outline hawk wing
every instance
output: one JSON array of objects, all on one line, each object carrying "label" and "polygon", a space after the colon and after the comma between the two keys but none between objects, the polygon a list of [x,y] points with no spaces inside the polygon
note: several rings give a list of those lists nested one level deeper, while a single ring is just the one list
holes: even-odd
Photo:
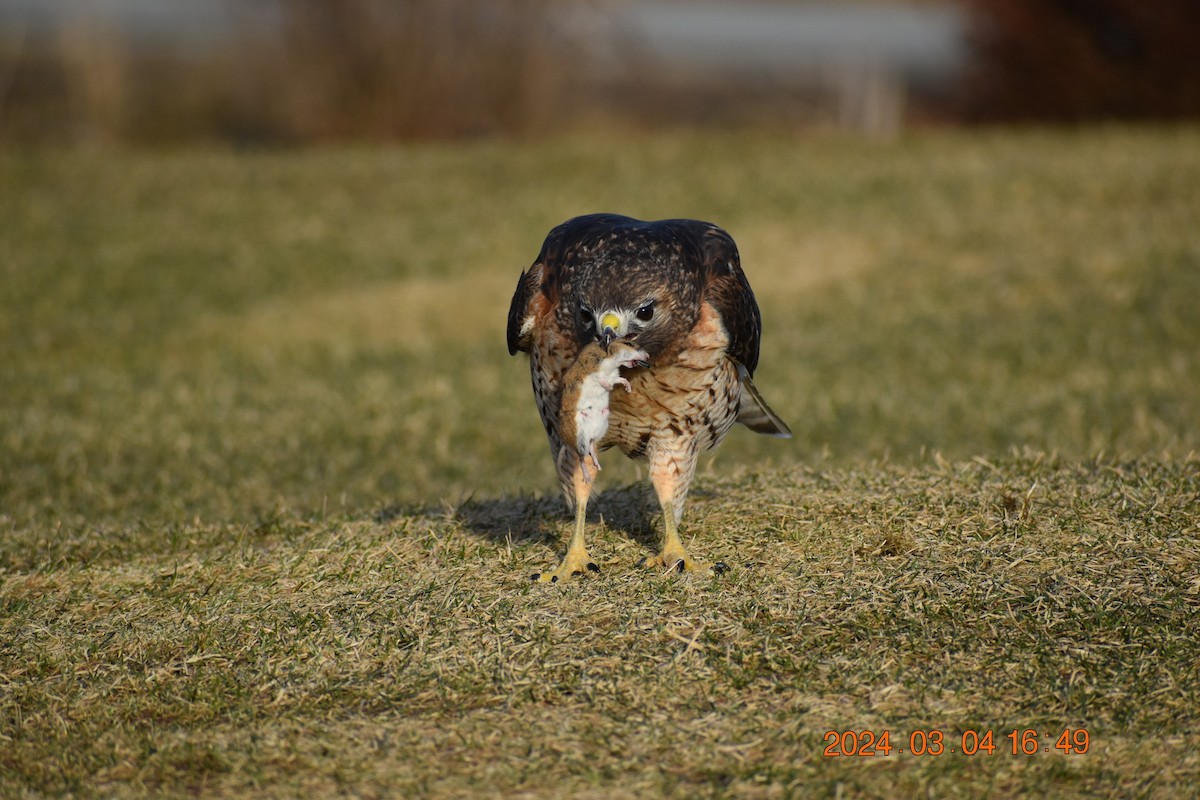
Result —
[{"label": "hawk wing", "polygon": [[693,220],[665,220],[662,224],[676,232],[685,244],[685,257],[701,286],[701,302],[708,302],[719,314],[729,338],[727,353],[752,375],[758,362],[761,333],[761,316],[753,293],[740,265],[740,258],[736,245],[727,232],[714,224]]},{"label": "hawk wing", "polygon": [[689,220],[668,221],[692,230],[701,242],[701,273],[704,284],[702,296],[720,315],[729,338],[727,352],[738,364],[741,389],[737,421],[758,433],[782,437],[791,437],[790,428],[764,401],[751,379],[758,362],[761,333],[761,314],[750,286],[741,268],[738,250],[731,237],[716,225]]}]

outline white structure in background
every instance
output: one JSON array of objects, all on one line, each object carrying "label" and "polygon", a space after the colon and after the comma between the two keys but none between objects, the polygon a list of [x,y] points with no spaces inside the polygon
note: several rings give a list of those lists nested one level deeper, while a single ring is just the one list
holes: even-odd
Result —
[{"label": "white structure in background", "polygon": [[934,89],[947,84],[966,62],[966,16],[961,7],[947,4],[923,4],[834,2],[675,2],[651,0],[593,5],[584,11],[574,10],[568,27],[587,32],[578,38],[587,43],[585,55],[601,79],[646,81],[648,71],[675,84],[711,81],[726,85],[771,86],[780,88],[817,87],[833,97],[833,115],[840,126],[878,135],[894,134],[902,124],[909,89]]}]

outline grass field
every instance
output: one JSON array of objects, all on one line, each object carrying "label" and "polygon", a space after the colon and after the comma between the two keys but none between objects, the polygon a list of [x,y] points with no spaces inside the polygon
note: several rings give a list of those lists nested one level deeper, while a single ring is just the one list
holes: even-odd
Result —
[{"label": "grass field", "polygon": [[[887,144],[760,135],[688,135],[311,152],[0,153],[0,795],[278,795],[611,797],[1190,796],[1200,777],[1200,129],[924,133]],[[513,285],[552,225],[595,210],[712,219],[733,233],[763,310],[766,334],[756,384],[796,433],[787,443],[735,431],[715,459],[703,462],[682,530],[696,556],[732,564],[725,577],[652,575],[633,566],[651,549],[657,524],[635,467],[609,452],[591,529],[602,574],[563,586],[530,585],[528,575],[554,562],[566,519],[521,360],[507,356],[502,328]],[[827,731],[889,732],[890,756],[826,756]],[[1036,755],[1013,754],[1010,731],[1042,733]],[[964,738],[991,730],[995,751],[963,755]],[[1087,731],[1087,752],[1054,749],[1061,732]]]}]

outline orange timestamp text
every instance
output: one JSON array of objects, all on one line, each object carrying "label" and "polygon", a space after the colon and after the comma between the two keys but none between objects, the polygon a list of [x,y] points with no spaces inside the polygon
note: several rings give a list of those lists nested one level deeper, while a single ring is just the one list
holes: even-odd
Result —
[{"label": "orange timestamp text", "polygon": [[824,735],[825,748],[822,754],[826,757],[870,757],[909,754],[915,756],[940,756],[945,755],[990,756],[996,755],[1031,756],[1041,753],[1059,752],[1065,755],[1087,754],[1091,744],[1088,730],[1081,728],[1066,728],[1060,731],[1045,734],[1035,729],[1017,729],[997,733],[990,730],[965,730],[960,733],[947,733],[940,730],[914,730],[905,737],[901,735],[894,737],[889,729],[879,732],[868,730],[827,731]]}]

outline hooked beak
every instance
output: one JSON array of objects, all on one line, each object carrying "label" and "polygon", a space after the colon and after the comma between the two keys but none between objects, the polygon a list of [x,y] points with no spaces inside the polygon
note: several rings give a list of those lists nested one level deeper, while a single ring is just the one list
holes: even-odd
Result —
[{"label": "hooked beak", "polygon": [[614,340],[620,337],[617,331],[621,324],[620,318],[612,312],[608,312],[603,315],[600,320],[601,328],[600,339],[606,352]]}]

